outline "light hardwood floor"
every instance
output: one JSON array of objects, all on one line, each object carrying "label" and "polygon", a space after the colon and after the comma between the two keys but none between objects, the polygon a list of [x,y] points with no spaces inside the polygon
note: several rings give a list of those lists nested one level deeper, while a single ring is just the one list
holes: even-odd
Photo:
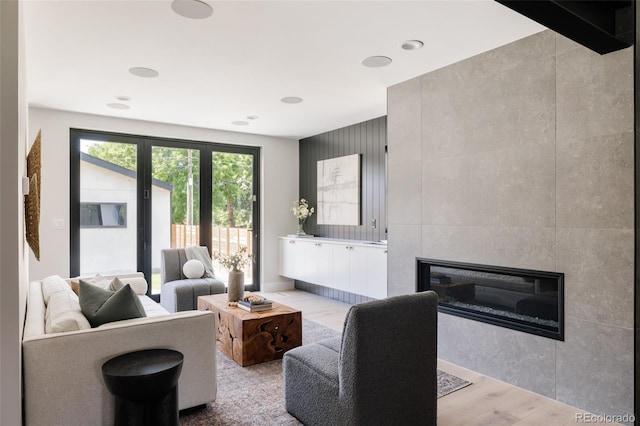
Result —
[{"label": "light hardwood floor", "polygon": [[[584,411],[572,407],[447,362],[439,360],[438,367],[444,371],[470,381],[472,385],[438,399],[438,426],[458,425],[463,426],[511,425],[550,426],[574,425],[582,423],[577,420],[578,413],[584,414]],[[342,331],[344,318],[350,305],[298,290],[285,291],[262,293],[266,297],[275,301],[301,310],[304,318],[324,325],[338,331]],[[603,425],[606,423],[588,423],[592,425]]]}]

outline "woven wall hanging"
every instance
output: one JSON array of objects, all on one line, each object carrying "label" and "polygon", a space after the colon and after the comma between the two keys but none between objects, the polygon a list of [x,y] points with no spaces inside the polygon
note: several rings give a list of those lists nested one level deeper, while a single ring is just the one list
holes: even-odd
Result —
[{"label": "woven wall hanging", "polygon": [[29,193],[26,197],[25,202],[25,216],[26,238],[28,244],[31,248],[36,259],[40,261],[39,233],[40,213],[41,165],[41,131],[39,131],[34,142],[31,147],[27,157],[27,175],[29,179]]}]

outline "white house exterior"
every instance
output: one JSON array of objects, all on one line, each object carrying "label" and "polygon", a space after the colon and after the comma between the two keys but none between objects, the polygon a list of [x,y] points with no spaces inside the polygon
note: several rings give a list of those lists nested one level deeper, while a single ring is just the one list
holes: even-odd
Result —
[{"label": "white house exterior", "polygon": [[[81,210],[95,212],[100,211],[101,219],[81,217],[80,240],[81,257],[80,275],[103,274],[114,274],[124,272],[137,271],[137,258],[135,241],[139,241],[137,229],[137,178],[135,172],[89,155],[81,153]],[[153,219],[152,240],[153,244],[152,265],[160,265],[160,249],[171,247],[171,195],[173,188],[171,184],[153,179],[152,184],[152,203]],[[122,218],[117,217],[116,211],[122,211]]]}]

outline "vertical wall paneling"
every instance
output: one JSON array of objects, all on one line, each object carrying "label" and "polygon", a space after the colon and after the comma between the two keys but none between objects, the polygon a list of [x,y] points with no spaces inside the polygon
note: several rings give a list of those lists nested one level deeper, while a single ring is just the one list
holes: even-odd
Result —
[{"label": "vertical wall paneling", "polygon": [[[361,154],[361,222],[360,226],[317,225],[316,215],[310,216],[305,225],[305,231],[320,237],[360,240],[377,240],[388,239],[385,230],[386,217],[385,166],[385,147],[387,143],[387,121],[385,116],[300,140],[299,153],[300,159],[299,196],[308,200],[311,206],[317,207],[317,161],[354,154]],[[376,220],[376,227],[372,228],[372,220]]]}]

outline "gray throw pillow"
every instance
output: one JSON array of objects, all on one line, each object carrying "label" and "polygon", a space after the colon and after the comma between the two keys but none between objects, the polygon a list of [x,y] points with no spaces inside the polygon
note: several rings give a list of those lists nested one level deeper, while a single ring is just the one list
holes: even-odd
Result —
[{"label": "gray throw pillow", "polygon": [[82,313],[87,319],[93,328],[109,322],[135,318],[146,317],[146,313],[138,297],[128,283],[116,291],[106,290],[81,280],[79,281],[79,302]]},{"label": "gray throw pillow", "polygon": [[108,288],[108,290],[110,290],[114,292],[119,290],[125,286],[125,284],[117,277],[113,279]]}]

